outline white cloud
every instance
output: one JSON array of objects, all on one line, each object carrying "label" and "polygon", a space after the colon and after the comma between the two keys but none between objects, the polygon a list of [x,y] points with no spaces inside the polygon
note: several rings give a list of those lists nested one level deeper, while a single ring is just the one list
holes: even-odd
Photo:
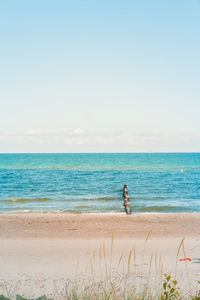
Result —
[{"label": "white cloud", "polygon": [[86,133],[85,130],[79,128],[75,128],[77,129],[72,130],[70,134],[73,135],[81,135]]},{"label": "white cloud", "polygon": [[45,130],[47,131],[43,130],[35,130],[31,129],[24,132],[25,137],[26,136],[39,136],[44,135],[42,136],[46,135],[50,135],[55,134],[58,132],[54,130]]},{"label": "white cloud", "polygon": [[127,151],[155,151],[154,149],[158,149],[157,151],[165,151],[166,148],[176,151],[176,146],[181,145],[187,147],[191,144],[196,145],[200,137],[198,133],[194,134],[184,133],[177,134],[171,133],[165,134],[146,132],[139,134],[120,132],[106,132],[108,133],[87,131],[80,128],[74,128],[76,129],[63,131],[51,130],[39,130],[31,129],[21,133],[14,133],[5,132],[0,134],[1,145],[6,142],[14,144],[27,145],[36,147],[40,144],[40,149],[48,144],[52,147],[61,147],[61,149],[65,149],[66,145],[70,146],[70,149],[83,149],[77,146],[85,146],[84,150],[88,147],[97,151],[105,151],[107,148],[110,151]]}]

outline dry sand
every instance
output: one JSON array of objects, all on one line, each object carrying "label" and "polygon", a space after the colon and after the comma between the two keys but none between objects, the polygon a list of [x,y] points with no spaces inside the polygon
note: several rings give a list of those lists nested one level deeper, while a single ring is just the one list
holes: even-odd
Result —
[{"label": "dry sand", "polygon": [[[184,243],[187,256],[192,258],[192,262],[178,262],[177,276],[184,286],[189,277],[191,284],[200,279],[200,214],[139,214],[128,216],[121,214],[82,214],[78,215],[57,213],[15,213],[0,215],[0,293],[7,293],[5,288],[6,284],[10,289],[10,293],[18,293],[33,297],[43,294],[52,295],[60,287],[55,287],[55,283],[60,285],[68,279],[74,280],[76,276],[76,266],[78,258],[78,275],[80,279],[91,277],[89,265],[90,259],[94,262],[94,271],[97,281],[100,277],[99,251],[105,242],[106,253],[110,266],[110,250],[112,233],[114,237],[114,243],[111,267],[115,273],[121,253],[123,253],[124,268],[120,265],[119,272],[127,272],[127,261],[130,250],[135,248],[136,254],[135,263],[132,256],[131,268],[136,269],[137,277],[141,276],[142,254],[145,246],[145,253],[142,267],[144,274],[148,273],[151,256],[153,254],[152,272],[159,273],[163,264],[163,271],[174,274],[176,267],[176,260],[177,250],[182,238],[186,238]],[[150,231],[149,239],[145,245],[145,240]],[[182,249],[178,258],[184,257]]]}]

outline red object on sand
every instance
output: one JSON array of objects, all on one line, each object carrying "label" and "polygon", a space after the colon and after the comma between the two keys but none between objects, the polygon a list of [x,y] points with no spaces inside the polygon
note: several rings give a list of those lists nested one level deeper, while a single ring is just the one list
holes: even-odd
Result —
[{"label": "red object on sand", "polygon": [[178,260],[181,261],[187,261],[185,260],[189,261],[193,261],[192,260],[191,258],[185,258],[183,259]]}]

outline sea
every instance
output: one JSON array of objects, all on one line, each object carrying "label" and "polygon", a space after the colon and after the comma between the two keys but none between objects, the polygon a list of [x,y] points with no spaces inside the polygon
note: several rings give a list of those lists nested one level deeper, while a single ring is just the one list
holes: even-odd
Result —
[{"label": "sea", "polygon": [[83,153],[81,154],[0,154],[0,213],[25,212],[57,212],[80,213],[122,213],[123,209],[121,207],[123,203],[122,192],[124,184],[127,184],[133,213],[169,213],[200,212],[200,153],[95,153],[89,154]]}]

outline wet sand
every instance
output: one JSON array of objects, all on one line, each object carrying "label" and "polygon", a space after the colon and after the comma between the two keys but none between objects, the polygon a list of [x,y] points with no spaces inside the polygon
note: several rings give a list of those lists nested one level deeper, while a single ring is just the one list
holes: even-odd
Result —
[{"label": "wet sand", "polygon": [[34,238],[87,238],[85,239],[109,238],[114,233],[115,237],[124,238],[145,238],[149,231],[152,230],[152,236],[157,238],[160,237],[195,237],[200,235],[200,214],[196,213],[162,214],[132,214],[130,217],[123,214],[79,214],[53,213],[15,213],[11,214],[0,214],[0,238],[4,237],[9,238],[21,238],[25,237]]}]

